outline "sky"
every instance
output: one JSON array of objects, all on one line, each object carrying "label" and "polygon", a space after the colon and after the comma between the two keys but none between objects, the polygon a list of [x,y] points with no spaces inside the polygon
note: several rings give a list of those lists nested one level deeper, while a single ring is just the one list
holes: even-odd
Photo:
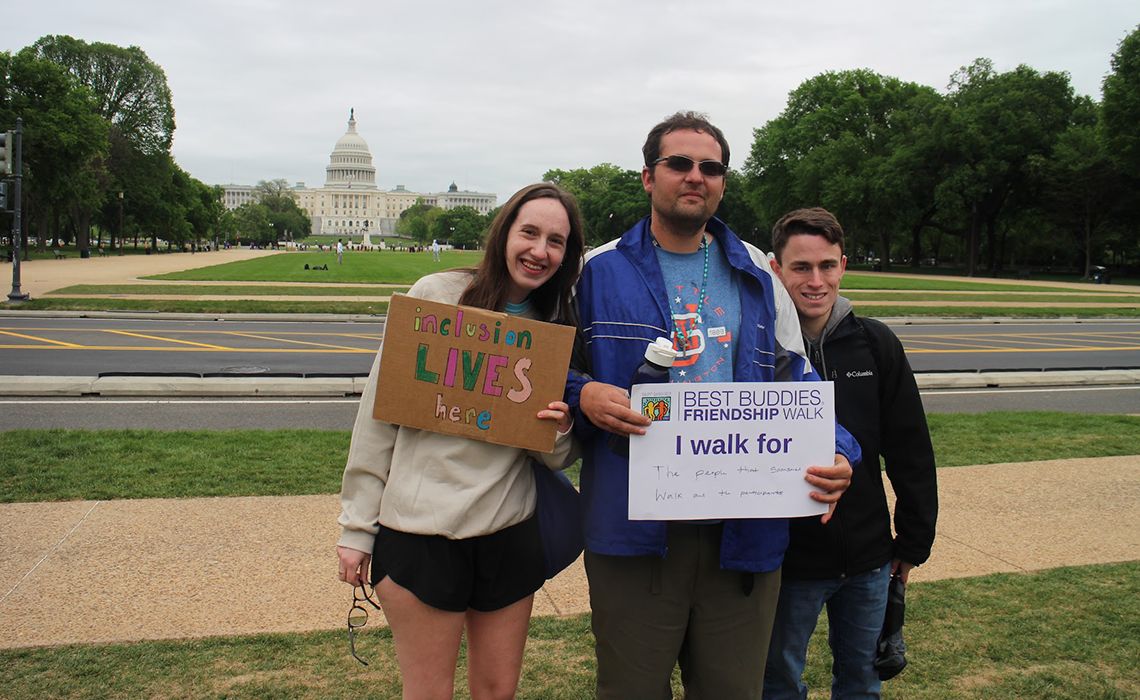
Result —
[{"label": "sky", "polygon": [[460,189],[497,193],[500,203],[553,168],[572,169],[606,163],[640,170],[640,148],[650,127],[677,110],[699,110],[724,131],[732,151],[730,166],[740,168],[749,153],[755,130],[782,113],[789,92],[819,73],[863,68],[944,91],[953,72],[985,56],[1003,73],[1023,63],[1039,71],[1066,71],[1076,92],[1100,100],[1101,84],[1120,41],[1140,23],[1140,8],[1134,0],[896,0],[767,2],[763,0],[641,0],[511,1],[187,0],[167,3],[150,0],[35,0],[4,3],[0,50],[14,52],[49,34],[140,48],[165,71],[175,107],[174,158],[183,169],[206,184],[251,184],[276,178],[322,186],[330,155],[354,108],[358,133],[369,143],[379,188],[439,192],[455,182]]}]

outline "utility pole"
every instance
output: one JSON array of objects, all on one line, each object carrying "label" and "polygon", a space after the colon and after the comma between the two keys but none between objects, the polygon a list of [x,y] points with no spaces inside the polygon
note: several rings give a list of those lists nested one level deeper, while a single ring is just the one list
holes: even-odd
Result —
[{"label": "utility pole", "polygon": [[22,176],[22,118],[17,118],[15,131],[6,132],[0,145],[4,152],[3,166],[0,175],[12,172],[14,181],[13,194],[13,224],[12,228],[13,246],[13,270],[12,291],[7,295],[9,303],[20,303],[30,299],[30,295],[21,292],[20,267],[21,260]]}]

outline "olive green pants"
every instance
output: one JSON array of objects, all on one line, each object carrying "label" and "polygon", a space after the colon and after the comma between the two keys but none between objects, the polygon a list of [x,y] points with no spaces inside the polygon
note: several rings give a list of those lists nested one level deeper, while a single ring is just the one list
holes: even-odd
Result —
[{"label": "olive green pants", "polygon": [[719,565],[722,525],[675,523],[668,525],[668,557],[629,557],[601,555],[586,551],[585,562],[589,583],[598,668],[596,697],[600,700],[657,700],[673,698],[669,682],[676,663],[680,665],[686,700],[747,700],[761,697],[764,667],[780,586],[780,571],[752,574],[722,570]]}]

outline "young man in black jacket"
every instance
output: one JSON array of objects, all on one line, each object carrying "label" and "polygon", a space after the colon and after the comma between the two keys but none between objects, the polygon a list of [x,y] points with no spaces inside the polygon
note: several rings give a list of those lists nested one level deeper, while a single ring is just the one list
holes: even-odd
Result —
[{"label": "young man in black jacket", "polygon": [[[835,382],[837,420],[855,436],[863,450],[863,461],[856,469],[850,486],[827,525],[814,518],[791,519],[791,540],[782,569],[782,585],[765,673],[764,700],[807,697],[802,678],[808,642],[824,605],[828,611],[829,641],[833,656],[832,699],[880,698],[880,680],[873,666],[877,640],[883,624],[890,575],[896,571],[905,582],[912,568],[927,561],[934,538],[937,507],[935,461],[918,388],[900,342],[884,323],[854,316],[850,302],[837,294],[846,263],[843,230],[834,216],[822,208],[797,210],[783,217],[773,229],[773,266],[796,305],[810,361],[824,380]],[[897,498],[893,536],[880,465],[880,455]]]}]

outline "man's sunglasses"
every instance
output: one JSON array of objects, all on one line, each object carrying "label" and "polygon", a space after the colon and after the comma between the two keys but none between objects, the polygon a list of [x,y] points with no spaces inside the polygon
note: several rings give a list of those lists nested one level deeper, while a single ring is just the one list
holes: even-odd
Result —
[{"label": "man's sunglasses", "polygon": [[687,156],[679,155],[672,155],[654,160],[650,165],[655,165],[664,161],[669,169],[679,173],[688,174],[696,163],[702,175],[709,177],[723,177],[727,171],[727,166],[720,161],[712,160],[705,160],[697,162]]}]

